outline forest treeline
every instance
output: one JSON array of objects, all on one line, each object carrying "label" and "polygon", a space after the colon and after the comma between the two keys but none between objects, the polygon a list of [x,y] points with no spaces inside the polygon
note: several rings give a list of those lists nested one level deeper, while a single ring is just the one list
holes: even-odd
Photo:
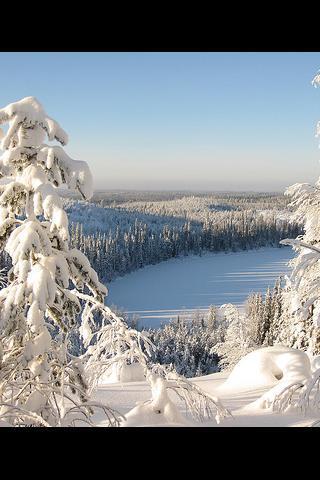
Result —
[{"label": "forest treeline", "polygon": [[172,364],[177,372],[187,377],[193,377],[211,374],[221,370],[232,368],[240,359],[248,353],[262,346],[271,346],[277,343],[282,326],[283,302],[283,284],[282,277],[278,277],[273,288],[268,288],[264,295],[260,292],[254,292],[249,295],[242,310],[231,304],[226,304],[218,308],[212,304],[207,311],[186,311],[175,319],[159,328],[151,328],[145,329],[141,320],[136,316],[130,320],[124,312],[118,311],[131,326],[145,332],[157,347],[153,355],[153,361],[163,364]]},{"label": "forest treeline", "polygon": [[234,305],[228,304],[219,308],[212,305],[206,313],[194,312],[166,325],[161,329],[149,330],[150,337],[157,347],[155,358],[159,362],[172,364],[182,374],[188,377],[200,376],[231,368],[246,354],[262,346],[271,346],[276,342],[277,336],[281,328],[282,293],[281,280],[277,280],[273,289],[268,289],[264,295],[259,292],[250,294],[246,302],[244,311],[240,312]]},{"label": "forest treeline", "polygon": [[283,196],[269,194],[223,195],[216,196],[192,196],[163,201],[133,201],[104,206],[69,199],[65,200],[66,209],[71,222],[71,245],[80,249],[88,258],[102,280],[108,282],[115,278],[150,264],[156,264],[162,261],[182,255],[194,254],[201,255],[206,252],[215,252],[245,250],[267,246],[278,246],[281,239],[296,236],[302,232],[299,223],[290,221],[290,216]]}]

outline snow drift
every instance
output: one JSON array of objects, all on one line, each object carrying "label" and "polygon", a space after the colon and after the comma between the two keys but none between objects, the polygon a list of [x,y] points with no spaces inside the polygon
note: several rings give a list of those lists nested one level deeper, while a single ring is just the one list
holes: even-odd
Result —
[{"label": "snow drift", "polygon": [[253,403],[260,408],[269,408],[277,397],[285,388],[294,383],[303,382],[311,377],[311,364],[308,355],[303,351],[279,345],[261,348],[250,353],[241,359],[232,371],[228,378],[220,388],[220,390],[230,391],[231,390],[250,390],[270,386],[271,388],[257,400]]},{"label": "snow drift", "polygon": [[234,368],[226,381],[221,388],[227,389],[234,388],[241,389],[247,389],[271,386],[281,382],[308,378],[311,374],[311,366],[309,358],[305,352],[295,349],[279,345],[269,347],[264,347],[251,352],[240,360]]},{"label": "snow drift", "polygon": [[125,364],[122,362],[114,362],[101,377],[98,384],[106,384],[123,383],[145,381],[144,366],[139,363]]}]

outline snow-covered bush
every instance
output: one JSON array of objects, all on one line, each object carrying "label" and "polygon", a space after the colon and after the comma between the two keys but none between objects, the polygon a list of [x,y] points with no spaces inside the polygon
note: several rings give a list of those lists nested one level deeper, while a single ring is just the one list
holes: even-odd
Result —
[{"label": "snow-covered bush", "polygon": [[[77,189],[85,199],[92,196],[92,177],[86,162],[71,159],[60,146],[50,146],[44,143],[45,137],[65,145],[68,140],[67,135],[57,122],[50,118],[36,98],[27,97],[0,110],[0,124],[10,124],[1,142],[1,148],[4,152],[0,159],[0,177],[4,177],[7,183],[0,185],[0,245],[11,257],[12,267],[8,273],[8,285],[0,291],[0,417],[15,425],[42,425],[46,426],[71,425],[78,419],[89,423],[94,407],[88,396],[88,388],[81,359],[72,356],[68,350],[69,333],[81,311],[81,305],[77,296],[78,290],[86,289],[96,301],[102,301],[106,291],[85,256],[78,249],[69,249],[68,220],[56,188],[64,185],[71,189]],[[102,406],[109,417],[111,426],[119,423],[121,417],[111,409]],[[72,293],[69,288],[71,283],[75,287]]]}]

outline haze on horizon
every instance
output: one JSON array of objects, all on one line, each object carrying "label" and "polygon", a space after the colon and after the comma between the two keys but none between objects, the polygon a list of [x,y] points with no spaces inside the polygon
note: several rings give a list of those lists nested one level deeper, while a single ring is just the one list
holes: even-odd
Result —
[{"label": "haze on horizon", "polygon": [[311,79],[320,67],[320,53],[240,53],[223,52],[203,53],[9,53],[1,53],[0,102],[1,107],[27,96],[36,96],[51,117],[56,119],[69,134],[70,139],[65,151],[74,158],[86,160],[89,164],[95,180],[95,189],[246,191],[280,191],[294,182],[314,182],[320,174],[318,139],[314,137],[316,124],[320,116],[320,91],[311,87]]}]

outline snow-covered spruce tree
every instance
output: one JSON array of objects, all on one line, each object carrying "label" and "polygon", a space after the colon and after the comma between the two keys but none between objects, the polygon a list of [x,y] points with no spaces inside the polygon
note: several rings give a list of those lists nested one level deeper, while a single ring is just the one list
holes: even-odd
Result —
[{"label": "snow-covered spruce tree", "polygon": [[257,328],[255,324],[252,326],[247,317],[243,314],[232,304],[226,304],[221,306],[218,312],[218,317],[223,317],[226,328],[225,333],[223,336],[223,341],[218,342],[212,349],[211,351],[220,357],[219,366],[220,369],[229,369],[237,364],[239,360],[257,347],[257,345],[255,341]]},{"label": "snow-covered spruce tree", "polygon": [[171,322],[158,329],[151,329],[148,331],[150,338],[156,347],[152,354],[152,359],[154,363],[167,364],[172,364],[178,374],[188,377],[192,377],[206,375],[217,371],[217,355],[210,352],[212,348],[218,340],[222,341],[218,326],[215,331],[212,322],[212,315],[216,316],[214,307],[212,306],[205,324],[203,318],[199,316],[199,312],[187,314],[182,317],[178,317],[176,321]]},{"label": "snow-covered spruce tree", "polygon": [[283,303],[283,291],[282,284],[283,278],[281,275],[276,281],[272,293],[272,303],[270,311],[271,315],[271,322],[269,322],[269,330],[266,335],[265,342],[265,346],[271,346],[275,344],[281,329],[281,322]]},{"label": "snow-covered spruce tree", "polygon": [[[304,183],[291,185],[284,193],[292,198],[289,207],[294,208],[293,219],[304,224],[304,234],[299,236],[295,239],[284,239],[280,243],[291,245],[298,255],[290,262],[293,269],[291,275],[287,280],[283,294],[283,311],[281,317],[281,328],[277,340],[289,346],[306,350],[312,355],[320,355],[320,225],[320,177],[314,185]],[[315,87],[320,86],[320,73],[311,81]],[[320,137],[320,120],[317,125],[316,136]]]},{"label": "snow-covered spruce tree", "polygon": [[[0,124],[10,123],[0,147],[4,152],[0,159],[0,176],[7,178],[7,183],[0,186],[0,244],[11,257],[12,267],[8,273],[8,285],[0,291],[0,418],[14,425],[40,425],[49,426],[72,425],[76,418],[89,423],[95,406],[89,399],[82,361],[68,354],[68,334],[81,310],[81,305],[76,295],[76,291],[85,289],[97,301],[102,302],[106,291],[85,256],[78,250],[69,248],[68,220],[60,199],[57,188],[63,185],[78,190],[85,200],[92,195],[92,177],[86,162],[72,160],[60,146],[50,146],[43,143],[47,135],[49,141],[57,140],[61,145],[67,144],[67,135],[57,122],[48,116],[35,97],[27,97],[0,110]],[[109,408],[103,407],[110,419],[110,425],[117,425],[120,419],[117,413]],[[68,288],[73,284],[73,292]]]},{"label": "snow-covered spruce tree", "polygon": [[[283,294],[283,301],[281,317],[278,325],[279,329],[276,340],[289,346],[304,350],[312,356],[316,356],[311,363],[313,372],[312,377],[304,381],[288,385],[274,398],[273,409],[283,411],[292,404],[304,410],[311,406],[316,408],[320,408],[320,366],[319,362],[320,348],[320,178],[314,186],[307,183],[295,184],[287,189],[286,194],[292,197],[291,207],[296,208],[294,218],[304,222],[304,234],[299,236],[295,239],[285,239],[281,243],[291,245],[298,254],[291,262],[293,268],[290,276],[287,280]],[[311,83],[316,87],[320,85],[320,73],[318,73]],[[318,122],[316,136],[320,136],[320,122]],[[293,395],[298,391],[298,398]]]}]

